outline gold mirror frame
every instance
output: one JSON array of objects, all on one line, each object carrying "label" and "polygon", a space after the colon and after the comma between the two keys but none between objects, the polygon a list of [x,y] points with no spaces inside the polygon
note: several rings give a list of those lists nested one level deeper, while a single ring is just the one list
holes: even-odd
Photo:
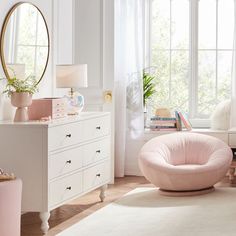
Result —
[{"label": "gold mirror frame", "polygon": [[48,27],[46,20],[42,12],[36,5],[29,2],[19,2],[12,7],[7,14],[4,20],[0,36],[0,56],[2,64],[3,69],[7,79],[11,78],[10,77],[7,68],[5,60],[4,51],[4,39],[6,31],[7,26],[9,22],[11,16],[16,9],[18,7],[23,4],[29,4],[33,6],[38,10],[42,17],[45,24],[46,29],[47,33],[48,41],[48,51],[47,58],[46,62],[45,67],[41,76],[36,85],[38,85],[42,79],[46,71],[48,65],[50,52],[50,39]]}]

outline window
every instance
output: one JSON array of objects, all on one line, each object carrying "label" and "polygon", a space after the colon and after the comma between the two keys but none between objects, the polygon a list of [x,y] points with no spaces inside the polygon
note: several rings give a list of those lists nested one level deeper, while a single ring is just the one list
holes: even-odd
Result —
[{"label": "window", "polygon": [[157,93],[150,102],[150,106],[153,110],[158,106],[167,107],[173,110],[180,110],[186,112],[191,119],[208,119],[217,104],[222,101],[230,97],[230,88],[233,45],[234,23],[234,0],[152,0],[150,6],[150,66],[155,68],[156,74],[156,85]]},{"label": "window", "polygon": [[[25,74],[37,77],[37,75],[41,75],[44,69],[45,65],[45,58],[47,58],[48,50],[48,42],[46,29],[44,21],[41,15],[38,10],[30,5],[23,4],[22,6],[17,9],[11,19],[10,23],[9,32],[7,32],[9,39],[12,39],[6,47],[8,51],[6,59],[8,63],[13,64],[23,64],[26,66],[25,70]],[[17,30],[20,28],[22,30]]]}]

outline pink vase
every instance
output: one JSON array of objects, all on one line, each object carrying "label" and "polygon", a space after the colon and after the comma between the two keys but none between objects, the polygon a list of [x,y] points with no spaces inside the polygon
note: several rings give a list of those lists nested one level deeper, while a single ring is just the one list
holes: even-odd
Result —
[{"label": "pink vase", "polygon": [[32,103],[32,94],[30,94],[27,92],[23,92],[19,93],[17,92],[13,92],[11,96],[11,104],[17,108],[14,119],[15,122],[24,122],[29,120],[28,113],[28,105],[29,107]]}]

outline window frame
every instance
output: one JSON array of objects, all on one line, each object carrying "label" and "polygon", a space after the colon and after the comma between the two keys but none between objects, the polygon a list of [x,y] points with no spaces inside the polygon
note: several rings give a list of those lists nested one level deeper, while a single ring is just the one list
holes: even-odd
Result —
[{"label": "window frame", "polygon": [[[189,54],[189,86],[188,91],[189,95],[188,99],[189,109],[189,119],[193,126],[197,128],[210,128],[210,117],[206,119],[207,118],[199,118],[198,110],[198,84],[199,80],[198,65],[198,57],[199,51],[203,51],[199,47],[198,41],[199,37],[199,0],[189,0],[189,50],[188,48]],[[145,64],[147,67],[151,67],[152,53],[152,4],[153,0],[149,0],[148,7],[147,15],[148,22],[146,31],[149,45],[146,48],[147,59]],[[216,48],[211,50],[216,51],[216,84],[218,79],[217,77],[218,65],[218,51],[221,51],[218,48],[218,0],[216,0]],[[234,50],[228,49],[229,52]],[[172,51],[171,47],[169,51]],[[171,13],[171,8],[169,12]],[[171,20],[171,14],[170,18]],[[216,87],[217,90],[217,84]]]},{"label": "window frame", "polygon": [[[41,44],[38,43],[39,33],[39,20],[40,12],[37,11],[36,13],[36,17],[35,36],[35,42],[32,44],[24,44],[18,43],[19,32],[15,29],[18,29],[19,27],[19,20],[21,13],[21,11],[17,11],[14,17],[14,22],[11,26],[11,29],[9,33],[15,35],[14,40],[15,41],[11,43],[11,47],[9,52],[9,57],[10,57],[12,61],[17,61],[19,49],[19,47],[26,48],[33,48],[34,52],[34,58],[33,62],[34,68],[34,75],[36,74],[38,58],[37,59],[38,51],[42,48],[47,48],[48,46]],[[14,48],[14,50],[11,49]]]}]

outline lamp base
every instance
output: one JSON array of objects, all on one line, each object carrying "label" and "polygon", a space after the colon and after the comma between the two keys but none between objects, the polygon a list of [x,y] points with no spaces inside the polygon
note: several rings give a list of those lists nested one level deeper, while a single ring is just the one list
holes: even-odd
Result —
[{"label": "lamp base", "polygon": [[77,91],[75,92],[71,90],[69,94],[69,96],[64,96],[67,98],[68,104],[68,109],[67,114],[70,115],[79,115],[83,109],[84,107],[84,96],[78,92]]}]

